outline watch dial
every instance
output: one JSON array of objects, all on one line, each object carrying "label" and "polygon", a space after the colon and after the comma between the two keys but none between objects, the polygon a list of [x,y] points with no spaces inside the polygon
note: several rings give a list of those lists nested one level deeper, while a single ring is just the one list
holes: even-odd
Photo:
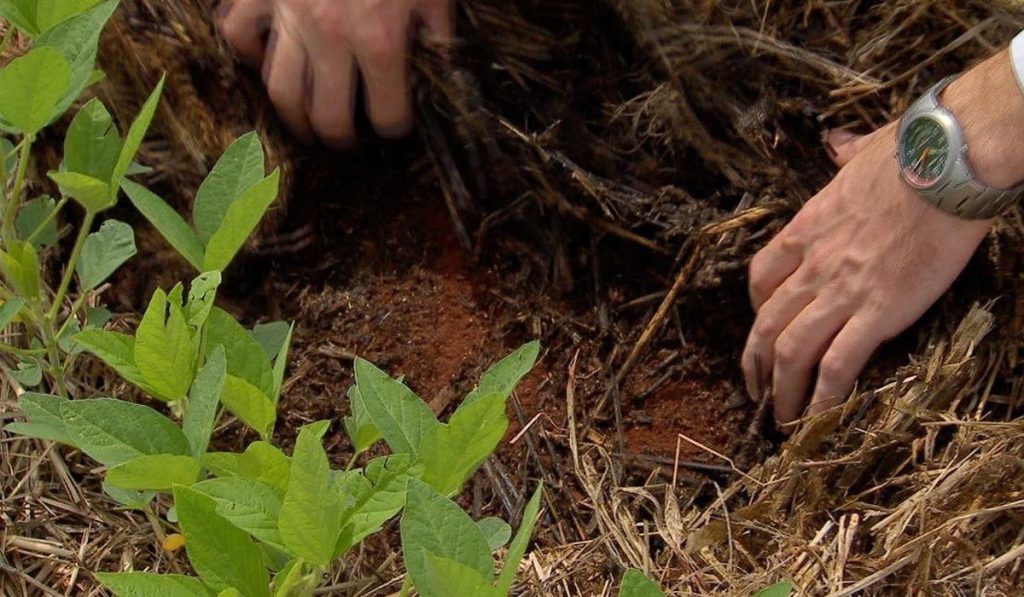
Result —
[{"label": "watch dial", "polygon": [[919,118],[909,124],[902,139],[900,161],[906,177],[915,184],[926,187],[934,183],[941,175],[946,167],[949,151],[948,137],[940,124],[929,118]]}]

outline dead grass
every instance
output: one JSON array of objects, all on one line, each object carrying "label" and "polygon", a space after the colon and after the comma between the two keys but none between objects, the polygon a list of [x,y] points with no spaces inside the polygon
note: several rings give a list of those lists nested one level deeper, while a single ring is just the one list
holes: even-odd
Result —
[{"label": "dead grass", "polygon": [[[1021,417],[1024,268],[1024,226],[1017,212],[1004,219],[962,284],[913,332],[913,355],[887,353],[847,404],[808,423],[785,444],[773,441],[755,407],[740,452],[726,454],[701,443],[704,459],[624,457],[622,423],[638,398],[625,390],[640,366],[667,353],[722,372],[717,379],[730,388],[743,321],[743,263],[831,174],[818,140],[822,127],[873,128],[893,118],[928,83],[1000,48],[1024,25],[1024,11],[1009,2],[930,0],[853,1],[575,0],[548,1],[466,0],[460,4],[460,41],[451,66],[426,53],[417,58],[423,141],[409,170],[432,173],[461,243],[483,264],[501,268],[513,251],[527,264],[516,284],[536,284],[586,306],[553,313],[546,303],[523,304],[523,326],[548,330],[550,373],[539,386],[556,410],[539,412],[517,445],[528,457],[495,459],[473,489],[473,500],[514,518],[530,483],[542,477],[548,489],[544,521],[516,592],[526,595],[613,595],[623,567],[641,567],[678,595],[747,595],[777,580],[791,579],[806,595],[1019,595],[1024,537],[1024,423]],[[207,0],[128,0],[104,45],[109,81],[101,91],[121,118],[133,112],[163,69],[169,73],[168,93],[143,160],[157,167],[156,185],[183,206],[213,159],[237,133],[258,127],[299,195],[336,170],[309,171],[275,123],[254,79],[238,69],[209,29]],[[160,525],[137,513],[116,512],[101,494],[89,460],[43,443],[0,436],[0,595],[100,595],[89,571],[135,568],[165,571],[184,565],[159,549]],[[323,595],[382,595],[396,592],[401,570],[384,536],[334,572]],[[138,295],[181,274],[158,240],[143,238],[144,261],[118,289],[121,297]],[[266,244],[299,204],[294,193],[257,243]],[[0,389],[0,418],[17,417],[14,384]],[[90,371],[82,388],[104,388],[103,375]],[[680,452],[692,450],[695,439],[679,435]],[[722,313],[689,313],[710,304]],[[39,156],[53,162],[56,144]]]}]

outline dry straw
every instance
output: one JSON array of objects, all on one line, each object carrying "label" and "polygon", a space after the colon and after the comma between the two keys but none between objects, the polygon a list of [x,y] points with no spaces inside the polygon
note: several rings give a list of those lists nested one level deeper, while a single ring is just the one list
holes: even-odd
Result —
[{"label": "dry straw", "polygon": [[[775,581],[789,579],[806,595],[1019,595],[1024,547],[1024,424],[1020,410],[1024,227],[1017,212],[1003,220],[962,287],[919,329],[916,356],[886,360],[851,401],[807,424],[782,447],[725,454],[701,443],[702,462],[663,460],[643,469],[621,455],[621,439],[606,421],[631,407],[624,383],[659,349],[688,350],[665,322],[681,325],[675,305],[695,292],[741,281],[744,262],[829,175],[817,138],[822,126],[876,127],[888,121],[929,83],[999,49],[1024,25],[1024,12],[1014,4],[975,0],[803,1],[627,0],[466,0],[459,3],[459,29],[467,41],[453,46],[454,67],[426,54],[416,60],[426,159],[412,166],[433,171],[462,244],[480,256],[511,239],[598,234],[660,261],[668,271],[653,289],[613,312],[599,298],[578,329],[600,332],[609,352],[573,331],[558,337],[549,391],[565,402],[521,436],[531,458],[491,462],[477,491],[498,497],[510,516],[521,506],[525,476],[543,477],[548,488],[546,513],[535,549],[521,571],[520,595],[612,595],[624,567],[640,567],[677,595],[748,595]],[[141,160],[153,165],[166,197],[183,206],[215,158],[238,133],[257,127],[297,193],[309,186],[256,81],[239,69],[211,28],[209,0],[122,0],[122,8],[104,41],[102,62],[109,78],[100,91],[121,120],[133,113],[161,71],[169,74],[165,101]],[[0,437],[0,595],[100,595],[89,571],[126,569],[183,570],[184,558],[160,550],[163,522],[115,510],[102,495],[90,460],[40,441]],[[333,573],[326,594],[388,594],[397,590],[400,568],[386,536]],[[159,242],[141,235],[144,256],[134,283],[148,287],[180,277]],[[17,382],[2,370],[0,421],[17,417]],[[81,392],[117,390],[100,370],[88,370],[79,383]],[[725,369],[738,345],[685,354],[710,355]],[[553,287],[573,288],[572,268],[556,269]],[[533,242],[544,264],[564,246]],[[610,369],[606,376],[576,371],[585,360]],[[692,448],[695,439],[679,436],[680,447]],[[283,212],[264,229],[271,237]],[[42,150],[42,167],[57,153]],[[1003,297],[981,308],[970,303]]]}]

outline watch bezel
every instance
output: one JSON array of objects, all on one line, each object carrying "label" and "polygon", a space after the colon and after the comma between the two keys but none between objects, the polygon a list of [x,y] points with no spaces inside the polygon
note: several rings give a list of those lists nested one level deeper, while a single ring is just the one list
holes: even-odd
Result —
[{"label": "watch bezel", "polygon": [[[952,183],[958,168],[965,166],[964,157],[966,146],[961,127],[953,114],[942,106],[930,110],[906,115],[899,125],[897,159],[901,176],[907,184],[920,191],[933,191],[940,190]],[[936,124],[945,136],[947,147],[947,158],[941,173],[931,181],[925,182],[914,172],[911,165],[905,161],[906,154],[904,150],[907,142],[906,136],[913,124],[925,119]]]}]

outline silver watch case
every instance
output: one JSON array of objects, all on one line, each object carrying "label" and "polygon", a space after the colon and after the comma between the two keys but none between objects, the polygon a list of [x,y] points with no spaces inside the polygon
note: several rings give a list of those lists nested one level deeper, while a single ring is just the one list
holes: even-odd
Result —
[{"label": "silver watch case", "polygon": [[[1011,189],[998,189],[985,185],[975,175],[968,158],[968,149],[961,125],[953,113],[942,104],[939,98],[942,92],[957,77],[948,77],[933,87],[910,107],[900,121],[897,133],[897,160],[900,177],[907,184],[916,190],[925,200],[946,212],[965,219],[988,219],[999,215],[1013,205],[1024,192],[1024,186]],[[949,144],[949,158],[942,173],[931,184],[923,186],[906,175],[905,171],[911,165],[904,163],[903,139],[910,124],[922,118],[931,120],[939,125],[945,133]]]}]

